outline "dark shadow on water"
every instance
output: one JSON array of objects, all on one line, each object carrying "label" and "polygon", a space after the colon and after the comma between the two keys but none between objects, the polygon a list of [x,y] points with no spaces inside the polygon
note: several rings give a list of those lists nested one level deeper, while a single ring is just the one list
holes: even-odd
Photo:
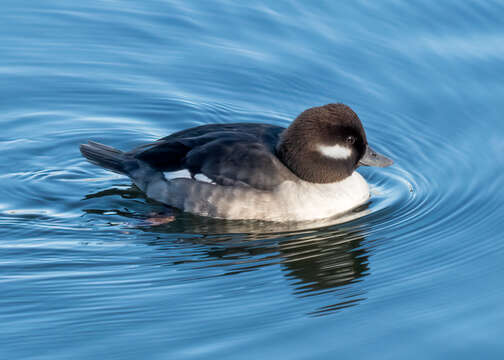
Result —
[{"label": "dark shadow on water", "polygon": [[[146,200],[143,194],[133,188],[123,189],[115,188],[88,195],[85,199],[108,198],[101,206],[110,205],[111,196],[119,196],[123,199],[143,199],[140,209],[149,213],[115,209],[84,209],[85,214],[104,216],[111,214],[126,219],[124,226],[127,231],[139,231],[155,235],[154,239],[150,239],[145,243],[167,253],[155,258],[162,259],[163,265],[176,266],[187,265],[194,269],[202,270],[207,269],[214,276],[230,276],[246,272],[254,271],[273,265],[280,265],[281,270],[291,286],[294,295],[300,298],[312,297],[317,305],[315,310],[308,312],[313,316],[326,315],[358,304],[366,299],[366,292],[361,279],[370,274],[369,261],[369,248],[371,244],[367,243],[363,234],[365,229],[361,221],[353,221],[342,223],[339,219],[327,220],[320,222],[283,224],[257,221],[229,221],[196,216],[165,207],[159,204]],[[152,211],[175,216],[175,221],[159,226],[149,226],[145,219],[152,215]],[[184,245],[184,254],[174,255],[171,246],[174,242]],[[368,210],[365,205],[356,213],[348,215],[347,219],[357,218]],[[319,306],[320,302],[315,296],[327,304]],[[210,270],[220,269],[217,275]]]}]

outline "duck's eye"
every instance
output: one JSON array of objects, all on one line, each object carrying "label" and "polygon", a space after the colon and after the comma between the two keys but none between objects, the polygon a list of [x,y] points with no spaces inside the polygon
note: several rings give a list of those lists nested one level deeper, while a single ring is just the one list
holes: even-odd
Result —
[{"label": "duck's eye", "polygon": [[353,144],[355,143],[355,137],[353,136],[349,136],[345,138],[345,142],[352,145]]}]

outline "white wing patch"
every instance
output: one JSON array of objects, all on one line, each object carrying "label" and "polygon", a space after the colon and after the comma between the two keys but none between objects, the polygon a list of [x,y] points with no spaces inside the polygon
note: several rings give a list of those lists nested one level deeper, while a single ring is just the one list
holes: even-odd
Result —
[{"label": "white wing patch", "polygon": [[[189,171],[185,169],[184,170],[180,170],[171,172],[165,172],[164,174],[166,179],[169,180],[177,179],[182,178],[191,179],[191,176]],[[195,175],[194,179],[201,182],[211,183],[215,183],[215,182],[203,174],[199,173]]]},{"label": "white wing patch", "polygon": [[318,148],[321,153],[325,156],[330,157],[336,159],[348,159],[351,155],[352,151],[350,148],[336,144],[336,145],[327,146],[323,145],[319,145]]}]

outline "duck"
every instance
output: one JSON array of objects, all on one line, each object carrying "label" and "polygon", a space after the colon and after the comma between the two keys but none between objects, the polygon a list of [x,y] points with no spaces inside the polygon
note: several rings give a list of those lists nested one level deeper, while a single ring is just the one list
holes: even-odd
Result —
[{"label": "duck", "polygon": [[[260,220],[278,222],[294,222],[318,220],[345,214],[369,201],[370,195],[369,185],[356,169],[361,166],[387,167],[394,163],[391,159],[373,150],[368,143],[362,123],[357,114],[347,105],[339,102],[306,109],[286,128],[280,126],[262,123],[235,123],[203,125],[179,131],[155,141],[143,144],[127,152],[93,141],[80,145],[81,154],[92,163],[113,172],[128,176],[137,187],[149,198],[168,206],[197,215],[233,220]],[[188,177],[168,176],[186,170]]]}]

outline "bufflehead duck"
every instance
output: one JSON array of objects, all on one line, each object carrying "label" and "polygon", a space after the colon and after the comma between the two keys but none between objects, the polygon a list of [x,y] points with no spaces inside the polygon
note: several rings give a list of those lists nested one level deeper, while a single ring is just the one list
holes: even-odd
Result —
[{"label": "bufflehead duck", "polygon": [[[308,109],[299,115],[288,128],[265,124],[243,123],[203,125],[181,131],[126,152],[91,141],[80,146],[81,153],[92,163],[112,171],[129,176],[132,180],[148,197],[170,206],[195,214],[228,219],[253,219],[275,221],[303,221],[321,219],[344,213],[366,202],[370,196],[368,184],[356,170],[361,165],[384,167],[393,164],[392,160],[376,152],[368,145],[365,132],[358,116],[350,107],[338,103]],[[167,179],[163,172],[174,172],[186,169],[191,177]],[[209,182],[199,179],[202,174]]]}]

